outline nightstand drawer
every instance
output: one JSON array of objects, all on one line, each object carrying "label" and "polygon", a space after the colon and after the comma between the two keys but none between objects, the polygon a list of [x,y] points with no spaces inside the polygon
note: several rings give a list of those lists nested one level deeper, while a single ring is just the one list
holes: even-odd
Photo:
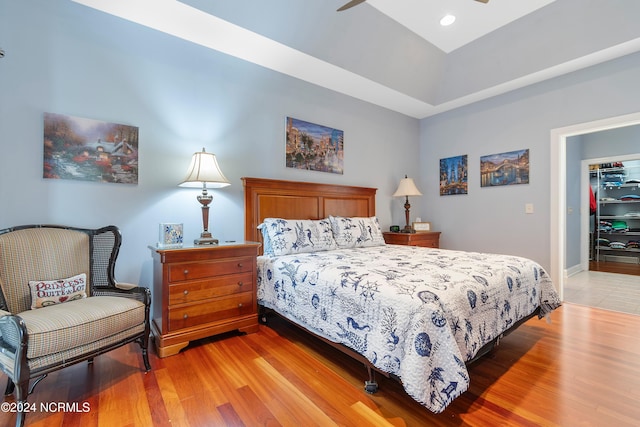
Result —
[{"label": "nightstand drawer", "polygon": [[434,248],[438,248],[440,243],[436,240],[424,240],[426,241],[421,241],[411,242],[410,245],[413,246],[427,247]]},{"label": "nightstand drawer", "polygon": [[182,283],[169,285],[169,305],[186,303],[245,292],[253,291],[253,273],[248,273],[229,275],[202,280],[182,282]]},{"label": "nightstand drawer", "polygon": [[255,259],[247,257],[241,258],[232,258],[206,262],[181,263],[177,263],[169,266],[168,271],[168,278],[170,283],[180,282],[181,281],[199,279],[222,275],[246,272],[252,272]]},{"label": "nightstand drawer", "polygon": [[246,292],[241,294],[216,299],[196,304],[187,305],[176,307],[169,307],[169,331],[173,331],[193,326],[197,326],[212,322],[223,320],[254,313],[254,292]]}]

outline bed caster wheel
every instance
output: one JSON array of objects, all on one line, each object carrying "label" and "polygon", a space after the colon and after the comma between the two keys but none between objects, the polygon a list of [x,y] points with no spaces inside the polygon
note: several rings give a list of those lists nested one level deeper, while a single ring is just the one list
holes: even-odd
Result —
[{"label": "bed caster wheel", "polygon": [[365,381],[364,389],[367,393],[372,394],[376,393],[378,390],[378,386],[377,382],[369,381]]}]

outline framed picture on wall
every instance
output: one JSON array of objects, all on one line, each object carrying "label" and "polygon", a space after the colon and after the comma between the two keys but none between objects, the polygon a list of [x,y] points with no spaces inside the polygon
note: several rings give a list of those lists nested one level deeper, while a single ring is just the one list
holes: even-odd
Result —
[{"label": "framed picture on wall", "polygon": [[467,154],[458,156],[440,159],[440,195],[442,196],[446,195],[467,194],[468,192],[468,185]]},{"label": "framed picture on wall", "polygon": [[344,131],[308,122],[290,117],[286,117],[286,167],[291,168],[343,174],[344,146]]},{"label": "framed picture on wall", "polygon": [[52,113],[44,113],[44,150],[43,177],[50,179],[64,179],[105,182],[128,184],[138,184],[138,127]]},{"label": "framed picture on wall", "polygon": [[484,156],[480,157],[481,182],[481,187],[504,186],[502,185],[529,184],[529,149],[524,149],[515,151],[508,152]]}]

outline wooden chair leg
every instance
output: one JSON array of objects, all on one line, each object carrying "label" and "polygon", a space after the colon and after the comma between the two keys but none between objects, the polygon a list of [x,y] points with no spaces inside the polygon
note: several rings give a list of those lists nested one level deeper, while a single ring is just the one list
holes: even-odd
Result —
[{"label": "wooden chair leg", "polygon": [[151,366],[149,361],[148,350],[149,336],[147,333],[144,337],[139,340],[139,343],[141,347],[142,351],[143,360],[146,372],[148,372],[151,370]]}]

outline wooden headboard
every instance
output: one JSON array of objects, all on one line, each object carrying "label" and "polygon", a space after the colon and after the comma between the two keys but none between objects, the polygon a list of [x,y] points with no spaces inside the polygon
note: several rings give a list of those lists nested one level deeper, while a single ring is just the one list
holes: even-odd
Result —
[{"label": "wooden headboard", "polygon": [[245,196],[245,240],[262,242],[262,236],[257,227],[266,218],[303,219],[322,219],[330,215],[339,216],[354,216],[369,217],[375,215],[375,197],[377,189],[373,188],[266,179],[242,177]]}]

